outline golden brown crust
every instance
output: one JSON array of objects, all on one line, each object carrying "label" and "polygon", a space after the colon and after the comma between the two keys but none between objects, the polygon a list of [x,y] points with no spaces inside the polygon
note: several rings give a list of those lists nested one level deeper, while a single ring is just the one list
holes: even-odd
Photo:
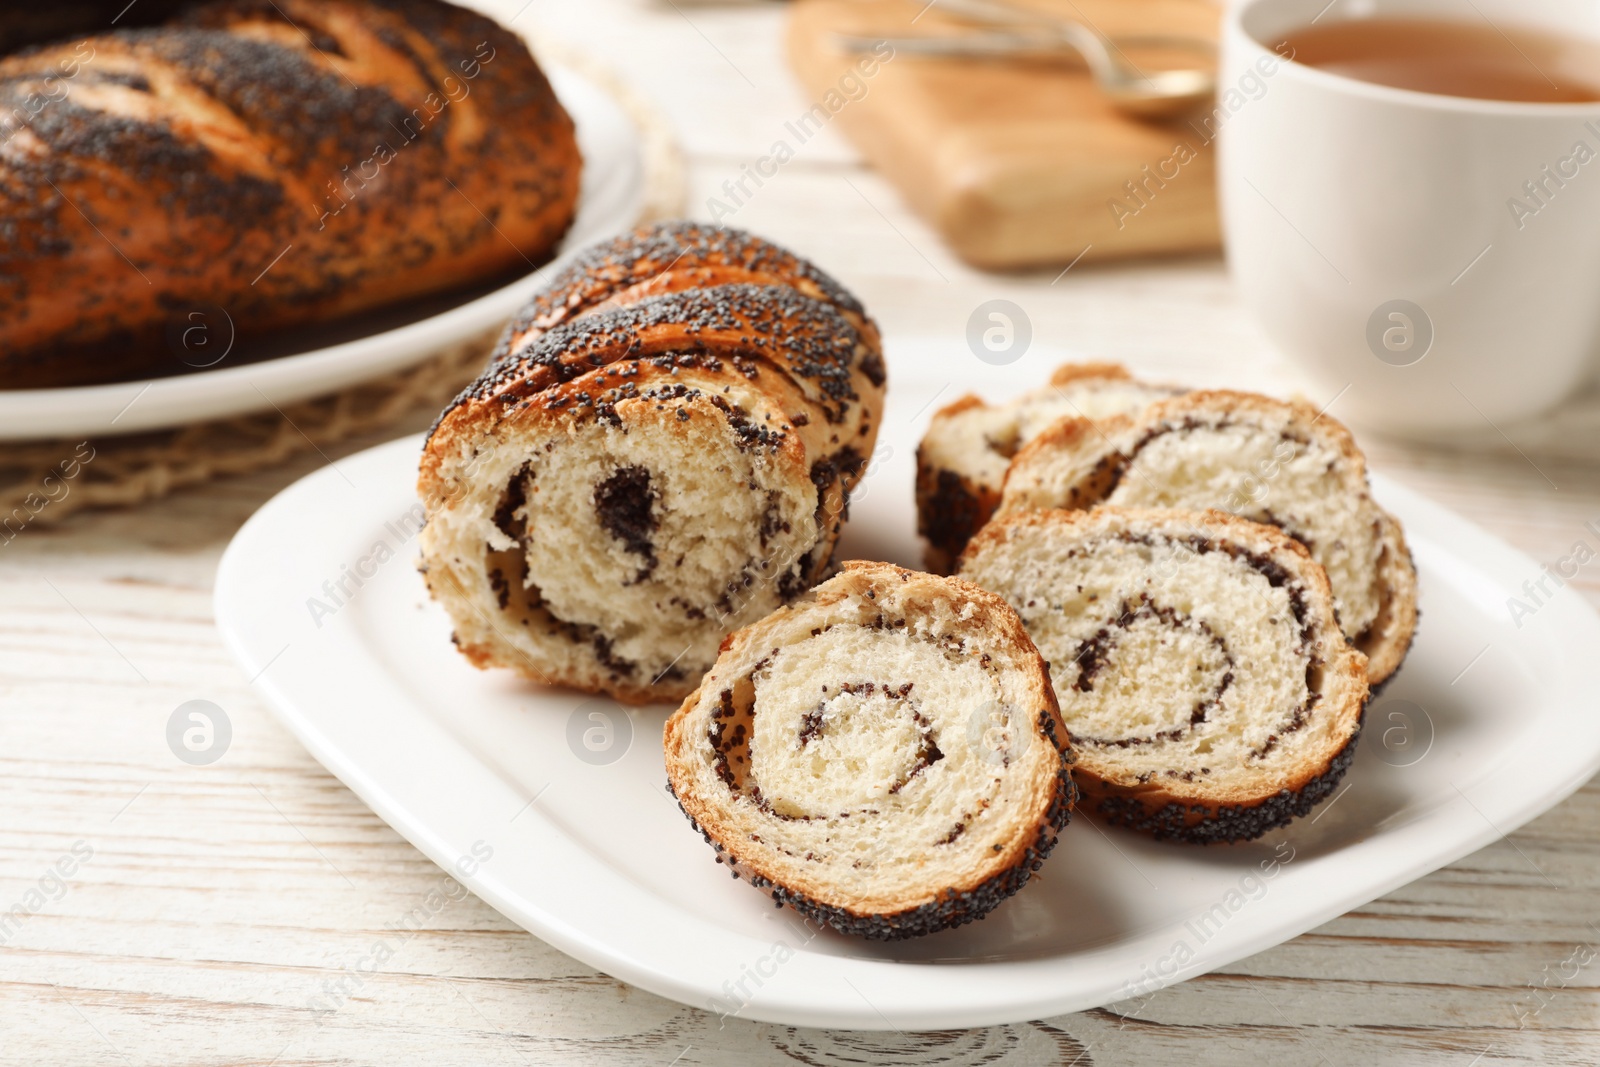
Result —
[{"label": "golden brown crust", "polygon": [[759,360],[778,366],[800,386],[830,424],[842,425],[861,419],[860,397],[881,390],[884,380],[874,338],[865,337],[835,309],[786,286],[737,284],[676,291],[576,318],[495,360],[463,394],[461,400],[511,404],[620,360],[638,360],[681,353],[709,353],[728,359],[732,371],[743,373],[746,365]]},{"label": "golden brown crust", "polygon": [[1305,815],[1334,792],[1353,761],[1359,736],[1359,725],[1342,749],[1328,760],[1322,771],[1305,778],[1267,798],[1238,804],[1164,797],[1157,791],[1131,790],[1096,777],[1089,771],[1079,771],[1083,806],[1109,823],[1146,833],[1160,840],[1170,839],[1193,844],[1227,843],[1254,839]]},{"label": "golden brown crust", "polygon": [[1375,688],[1390,680],[1402,665],[1414,640],[1418,618],[1417,597],[1417,576],[1414,562],[1399,521],[1385,512],[1383,539],[1384,548],[1378,566],[1383,596],[1378,616],[1354,644],[1369,657],[1369,677]]},{"label": "golden brown crust", "polygon": [[1051,385],[1062,386],[1075,382],[1092,379],[1121,380],[1132,381],[1132,376],[1125,366],[1110,362],[1065,363],[1053,371],[1049,380]]},{"label": "golden brown crust", "polygon": [[193,357],[168,332],[188,312],[221,307],[240,340],[524,271],[549,257],[575,213],[580,163],[572,125],[522,41],[486,17],[434,0],[220,0],[159,28],[120,31],[0,59],[0,329],[0,388],[80,384],[193,369]]},{"label": "golden brown crust", "polygon": [[531,344],[550,329],[594,311],[635,303],[649,297],[690,289],[735,284],[786,287],[812,299],[829,304],[853,324],[873,348],[881,347],[875,327],[858,301],[834,279],[794,253],[742,231],[684,220],[641,227],[583,251],[525,306],[503,335],[492,360],[499,365],[522,359]]},{"label": "golden brown crust", "polygon": [[[1035,454],[1061,449],[1075,449],[1091,445],[1107,445],[1111,433],[1131,425],[1132,420],[1123,415],[1115,420],[1103,420],[1097,425],[1094,421],[1070,417],[1058,420],[1040,432],[1017,452],[1013,459],[1013,465],[1025,458],[1032,458]],[[1008,479],[1012,471],[1008,468]]]},{"label": "golden brown crust", "polygon": [[935,419],[952,416],[976,408],[986,408],[990,405],[978,395],[969,393],[936,410],[933,417]]}]

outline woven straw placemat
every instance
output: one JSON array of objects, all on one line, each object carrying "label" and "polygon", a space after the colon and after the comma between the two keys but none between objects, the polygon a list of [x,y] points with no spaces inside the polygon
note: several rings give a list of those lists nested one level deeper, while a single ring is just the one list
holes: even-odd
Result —
[{"label": "woven straw placemat", "polygon": [[[458,340],[410,368],[338,392],[269,411],[134,435],[0,443],[0,544],[27,526],[54,523],[84,508],[133,505],[220,477],[242,474],[281,464],[303,451],[315,450],[426,414],[430,419],[481,370],[501,328]],[[541,60],[574,69],[606,90],[633,120],[640,133],[646,184],[645,202],[638,223],[681,215],[684,196],[684,170],[681,155],[666,119],[603,64],[559,42],[536,38],[532,46]]]}]

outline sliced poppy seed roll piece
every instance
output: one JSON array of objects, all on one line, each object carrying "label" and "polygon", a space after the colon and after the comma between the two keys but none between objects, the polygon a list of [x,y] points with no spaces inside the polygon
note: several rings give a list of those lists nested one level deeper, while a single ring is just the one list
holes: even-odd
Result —
[{"label": "sliced poppy seed roll piece", "polygon": [[[425,446],[418,487],[429,516],[420,540],[427,586],[453,617],[456,644],[476,665],[512,667],[542,681],[609,693],[623,701],[682,700],[712,661],[725,634],[801,594],[828,571],[851,489],[874,445],[883,401],[884,369],[876,331],[851,297],[803,261],[746,234],[676,224],[636,234],[578,260],[588,271],[566,272],[509,331],[498,358],[443,414]],[[678,285],[685,270],[698,282],[731,284]]]},{"label": "sliced poppy seed roll piece", "polygon": [[1111,822],[1165,837],[1203,843],[1252,839],[1305,813],[1331,793],[1351,761],[1368,690],[1365,656],[1349,646],[1337,625],[1326,574],[1301,545],[1277,529],[1218,512],[1107,508],[1087,512],[1035,511],[998,516],[972,541],[962,558],[960,576],[1001,595],[1016,609],[1052,671],[1087,808]]},{"label": "sliced poppy seed roll piece", "polygon": [[975,395],[966,395],[936,412],[919,446],[917,457],[918,533],[926,539],[925,562],[936,573],[949,573],[968,540],[986,523],[1000,503],[1003,479],[1014,454],[1036,435],[1062,418],[1102,419],[1139,412],[1151,403],[1183,392],[1180,387],[1137,382],[1121,365],[1105,363],[1065,364],[1053,373],[1048,385],[1023,394],[1005,404],[991,406]]},{"label": "sliced poppy seed roll piece", "polygon": [[1016,456],[1006,480],[1000,512],[1055,507],[1089,508],[1102,503],[1130,507],[1215,508],[1278,527],[1303,544],[1328,573],[1341,626],[1352,643],[1369,657],[1369,680],[1375,687],[1395,674],[1410,647],[1417,620],[1415,569],[1399,522],[1372,499],[1363,455],[1344,425],[1307,405],[1243,392],[1207,391],[1161,401],[1133,418],[1091,428],[1065,419],[1041,433]]},{"label": "sliced poppy seed roll piece", "polygon": [[664,754],[670,783],[684,811],[734,873],[810,919],[871,940],[909,938],[979,919],[1023,885],[1053,847],[1073,805],[1070,759],[1046,667],[1014,612],[998,597],[968,583],[875,563],[852,562],[804,597],[730,637],[700,687],[667,722]]}]

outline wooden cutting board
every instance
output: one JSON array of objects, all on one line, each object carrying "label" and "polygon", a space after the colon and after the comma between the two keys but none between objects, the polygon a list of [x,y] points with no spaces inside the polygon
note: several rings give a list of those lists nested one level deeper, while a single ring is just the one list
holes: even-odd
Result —
[{"label": "wooden cutting board", "polygon": [[[851,55],[837,44],[837,33],[880,37],[973,32],[970,25],[945,15],[924,0],[799,0],[791,14],[787,42],[790,62],[816,105],[801,128],[835,123],[967,262],[990,270],[1064,264],[1074,261],[1215,250],[1220,245],[1212,144],[1218,124],[1209,108],[1176,120],[1152,122],[1128,118],[1107,104],[1084,69],[1064,63],[968,61],[887,53],[886,57]],[[1032,0],[1036,7],[1092,25],[1109,36],[1160,33],[1215,40],[1221,11],[1206,0]]]}]

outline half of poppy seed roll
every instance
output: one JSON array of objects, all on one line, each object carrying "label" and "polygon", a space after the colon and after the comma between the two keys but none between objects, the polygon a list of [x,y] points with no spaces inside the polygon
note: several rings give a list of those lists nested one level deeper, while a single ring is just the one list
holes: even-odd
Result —
[{"label": "half of poppy seed roll", "polygon": [[1070,759],[1046,667],[1015,614],[1000,598],[968,583],[876,563],[853,562],[801,599],[728,638],[714,667],[665,727],[665,757],[670,783],[683,809],[733,873],[814,921],[870,939],[903,939],[974,921],[1019,889],[1052,849],[1073,802]]},{"label": "half of poppy seed roll", "polygon": [[609,693],[628,702],[681,699],[711,663],[725,634],[799,595],[827,573],[852,488],[876,439],[886,379],[876,331],[850,296],[810,265],[748,234],[676,223],[636,233],[584,255],[512,325],[491,367],[448,408],[427,440],[418,484],[429,518],[420,540],[427,586],[453,617],[457,645],[476,665],[513,667],[539,680]]}]

